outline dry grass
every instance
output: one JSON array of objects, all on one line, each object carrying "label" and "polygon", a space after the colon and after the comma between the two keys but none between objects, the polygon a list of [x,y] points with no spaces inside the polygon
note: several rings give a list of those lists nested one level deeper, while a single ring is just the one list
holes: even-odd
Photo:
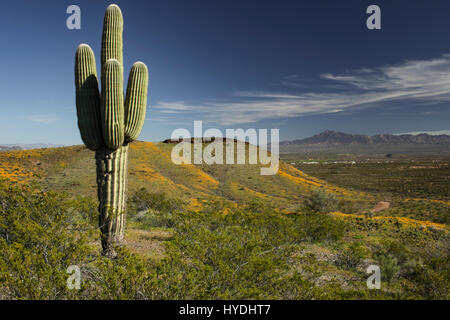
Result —
[{"label": "dry grass", "polygon": [[137,254],[145,256],[154,259],[158,260],[163,258],[165,250],[164,249],[163,242],[169,239],[174,235],[171,231],[157,229],[147,230],[131,229],[127,229],[125,237],[126,241],[126,247],[131,251]]}]

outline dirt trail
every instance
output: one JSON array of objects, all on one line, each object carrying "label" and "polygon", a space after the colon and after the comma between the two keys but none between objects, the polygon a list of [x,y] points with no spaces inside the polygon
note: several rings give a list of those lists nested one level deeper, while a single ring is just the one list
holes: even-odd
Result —
[{"label": "dirt trail", "polygon": [[373,213],[378,212],[389,208],[390,206],[390,202],[380,201],[375,206],[375,207],[370,210]]}]

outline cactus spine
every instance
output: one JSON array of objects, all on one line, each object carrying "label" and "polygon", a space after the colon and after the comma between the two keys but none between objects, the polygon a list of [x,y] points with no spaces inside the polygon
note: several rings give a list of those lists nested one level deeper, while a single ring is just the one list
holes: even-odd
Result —
[{"label": "cactus spine", "polygon": [[145,64],[137,61],[131,68],[125,100],[123,85],[123,45],[122,41],[123,23],[122,13],[119,7],[113,4],[106,9],[103,27],[101,57],[101,95],[99,92],[94,53],[88,45],[82,44],[78,47],[75,57],[75,69],[76,103],[79,129],[83,141],[88,149],[95,151],[99,207],[99,223],[102,236],[102,242],[103,254],[112,257],[116,256],[113,245],[122,243],[124,239],[128,165],[128,144],[137,139],[144,123],[147,100],[148,78],[148,70]]}]

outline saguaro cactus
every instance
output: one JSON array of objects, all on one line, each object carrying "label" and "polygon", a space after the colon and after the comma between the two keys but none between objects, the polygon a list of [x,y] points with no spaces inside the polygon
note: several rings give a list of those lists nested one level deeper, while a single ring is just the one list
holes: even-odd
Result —
[{"label": "saguaro cactus", "polygon": [[104,255],[114,257],[115,253],[113,245],[122,243],[125,229],[125,215],[127,184],[128,145],[138,137],[144,122],[147,102],[148,70],[145,64],[141,62],[137,62],[132,66],[129,77],[126,95],[124,100],[123,77],[123,46],[122,42],[123,24],[122,12],[117,5],[113,4],[106,9],[103,28],[101,55],[101,95],[99,91],[95,60],[92,49],[86,44],[81,44],[77,49],[75,57],[75,69],[76,103],[79,129],[83,141],[87,148],[94,151],[96,160],[99,209],[99,224],[102,235],[102,246]]}]

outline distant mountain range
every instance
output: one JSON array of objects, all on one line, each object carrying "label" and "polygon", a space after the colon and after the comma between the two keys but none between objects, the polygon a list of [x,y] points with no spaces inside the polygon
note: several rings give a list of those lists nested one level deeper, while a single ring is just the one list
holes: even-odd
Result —
[{"label": "distant mountain range", "polygon": [[17,150],[37,149],[44,148],[53,148],[62,147],[63,145],[50,144],[42,143],[37,143],[33,144],[4,144],[0,145],[0,151]]},{"label": "distant mountain range", "polygon": [[335,153],[339,152],[346,153],[411,153],[416,152],[420,153],[425,152],[446,153],[450,151],[450,135],[438,135],[420,134],[416,135],[406,134],[399,135],[387,134],[380,134],[372,136],[356,134],[350,134],[328,130],[308,138],[280,142],[280,151],[286,153],[297,153],[326,152]]},{"label": "distant mountain range", "polygon": [[[371,136],[358,134],[351,134],[327,130],[319,134],[306,138],[280,142],[280,153],[330,153],[334,154],[339,153],[345,153],[352,154],[356,153],[367,154],[400,153],[425,153],[450,154],[450,135],[408,134],[395,135],[391,134],[380,134]],[[0,144],[0,151],[63,147],[64,145],[41,143],[33,144]],[[171,142],[166,139],[165,143]]]},{"label": "distant mountain range", "polygon": [[416,135],[406,134],[401,135],[385,134],[381,134],[372,136],[355,134],[350,134],[328,130],[308,138],[281,142],[280,145],[296,145],[319,144],[339,145],[358,144],[426,144],[450,144],[450,135],[438,135],[420,134]]}]

